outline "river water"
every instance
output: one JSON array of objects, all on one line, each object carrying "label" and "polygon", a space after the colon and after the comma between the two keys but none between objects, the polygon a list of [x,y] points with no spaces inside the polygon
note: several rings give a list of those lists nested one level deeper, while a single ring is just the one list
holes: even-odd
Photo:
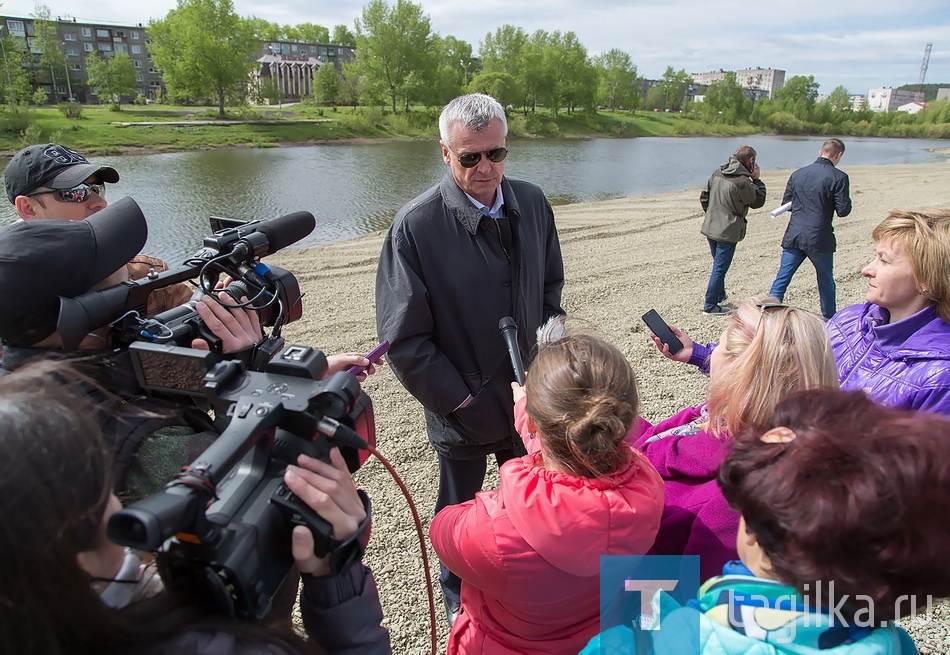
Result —
[{"label": "river water", "polygon": [[[328,243],[387,228],[399,207],[440,179],[446,170],[436,140],[367,144],[345,143],[258,149],[226,149],[157,154],[96,157],[93,161],[114,166],[121,174],[121,183],[108,187],[109,201],[130,195],[140,204],[149,222],[150,233],[145,252],[166,259],[173,267],[200,247],[202,238],[210,232],[208,217],[212,215],[248,220],[272,218],[303,209],[316,215],[317,228],[300,246]],[[756,136],[721,138],[708,137],[562,140],[558,139],[511,139],[505,173],[538,183],[555,205],[675,191],[704,184],[710,173],[740,145],[751,144],[758,152],[757,160],[763,169],[797,168],[815,160],[822,138]],[[946,141],[848,138],[842,167],[945,161],[949,156]],[[0,224],[12,223],[16,216],[10,203],[1,203]]]}]

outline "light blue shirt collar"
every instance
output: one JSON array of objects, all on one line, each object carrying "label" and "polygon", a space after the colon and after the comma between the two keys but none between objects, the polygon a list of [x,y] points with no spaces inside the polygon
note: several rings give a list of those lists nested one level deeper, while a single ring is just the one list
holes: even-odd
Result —
[{"label": "light blue shirt collar", "polygon": [[503,215],[502,207],[504,203],[503,194],[501,185],[499,185],[497,189],[494,205],[490,208],[477,200],[467,193],[465,194],[477,209],[494,219],[502,217]]}]

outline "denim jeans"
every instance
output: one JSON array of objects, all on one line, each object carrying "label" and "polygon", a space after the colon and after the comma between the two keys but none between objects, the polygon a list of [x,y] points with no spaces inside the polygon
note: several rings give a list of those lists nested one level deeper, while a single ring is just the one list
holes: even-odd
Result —
[{"label": "denim jeans", "polygon": [[713,259],[713,265],[707,288],[703,310],[708,311],[713,309],[725,298],[725,277],[733,259],[736,244],[732,243],[716,241],[707,237]]},{"label": "denim jeans", "polygon": [[797,249],[783,249],[779,270],[770,291],[770,295],[782,301],[788,286],[794,274],[806,258],[810,260],[815,268],[819,293],[821,313],[826,320],[831,318],[836,313],[836,286],[833,273],[833,265],[834,253],[824,253],[805,251]]}]

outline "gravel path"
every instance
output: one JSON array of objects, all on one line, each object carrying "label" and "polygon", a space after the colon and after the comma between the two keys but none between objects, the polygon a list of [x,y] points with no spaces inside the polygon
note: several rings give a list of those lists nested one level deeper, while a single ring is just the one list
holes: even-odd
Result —
[{"label": "gravel path", "polygon": [[[699,232],[702,216],[696,188],[681,192],[556,207],[556,216],[567,274],[562,306],[571,314],[590,320],[627,355],[640,381],[643,415],[652,421],[666,418],[683,407],[702,401],[706,380],[689,367],[664,360],[654,349],[638,317],[653,307],[668,321],[687,331],[696,340],[717,340],[724,319],[705,317],[700,311],[711,263],[707,243]],[[331,352],[367,351],[376,345],[373,288],[382,232],[332,245],[286,252],[267,260],[295,272],[305,293],[305,317],[285,329],[288,342],[307,343]],[[383,466],[373,459],[357,475],[359,484],[369,492],[374,502],[373,538],[366,558],[376,575],[395,653],[399,655],[429,653],[428,602],[419,546],[407,503]],[[843,169],[851,176],[854,210],[850,217],[835,220],[839,247],[836,261],[839,307],[863,300],[865,287],[859,271],[874,254],[869,232],[891,208],[950,206],[950,163],[849,168],[845,157]],[[374,401],[379,449],[394,465],[410,491],[427,530],[438,481],[435,456],[427,442],[420,406],[403,388],[389,369],[384,367],[363,385]],[[765,208],[750,212],[747,238],[739,245],[726,283],[733,300],[767,292],[778,267],[780,244],[788,214],[773,220],[768,212],[779,204],[790,171],[764,171],[769,196]],[[922,653],[950,653],[950,605],[937,602],[931,622],[905,621]],[[806,262],[787,291],[786,302],[817,312],[818,300],[813,271]],[[447,633],[440,597],[436,591],[437,624],[441,650]],[[497,483],[497,471],[492,471],[485,485],[488,489]],[[429,554],[434,580],[439,572],[430,547]],[[422,189],[406,189],[406,200]]]}]

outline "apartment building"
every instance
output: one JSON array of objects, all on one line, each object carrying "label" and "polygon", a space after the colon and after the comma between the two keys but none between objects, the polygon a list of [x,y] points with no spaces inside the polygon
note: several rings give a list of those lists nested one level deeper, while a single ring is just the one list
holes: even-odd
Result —
[{"label": "apartment building", "polygon": [[875,112],[888,112],[897,110],[900,106],[923,99],[914,91],[899,89],[894,89],[891,87],[879,87],[868,90],[867,99],[867,108]]},{"label": "apartment building", "polygon": [[[146,28],[140,23],[134,26],[102,22],[79,22],[73,17],[54,17],[65,62],[62,70],[34,67],[34,85],[44,90],[50,103],[66,102],[72,99],[81,103],[99,103],[95,88],[89,86],[86,59],[92,53],[107,57],[119,52],[129,55],[136,72],[136,95],[155,100],[164,97],[166,91],[161,74],[154,66],[149,50],[151,43]],[[268,83],[280,86],[282,98],[297,99],[311,94],[313,76],[320,65],[331,62],[338,67],[355,57],[355,49],[351,46],[281,42],[262,42],[258,67],[252,75],[251,85]],[[35,42],[36,32],[33,18],[0,16],[1,27],[31,50],[35,61],[39,60],[40,53]]]},{"label": "apartment building", "polygon": [[[161,74],[154,68],[148,48],[151,43],[144,27],[140,24],[133,26],[104,23],[80,23],[74,18],[54,18],[65,61],[62,70],[38,68],[34,71],[36,86],[44,90],[51,103],[65,102],[73,99],[82,103],[95,103],[99,101],[95,89],[89,87],[86,60],[89,55],[95,53],[108,57],[118,52],[128,54],[136,71],[136,90],[138,95],[148,98],[159,97],[164,91]],[[23,40],[37,60],[40,54],[35,42],[36,33],[33,18],[0,16],[4,28],[12,37]]]},{"label": "apartment building", "polygon": [[[751,97],[758,98],[765,97],[771,99],[775,91],[783,87],[785,79],[785,71],[780,69],[760,68],[749,68],[735,71],[737,83],[750,93]],[[691,74],[694,83],[700,86],[707,86],[722,81],[728,71],[721,70],[696,74]]]}]

